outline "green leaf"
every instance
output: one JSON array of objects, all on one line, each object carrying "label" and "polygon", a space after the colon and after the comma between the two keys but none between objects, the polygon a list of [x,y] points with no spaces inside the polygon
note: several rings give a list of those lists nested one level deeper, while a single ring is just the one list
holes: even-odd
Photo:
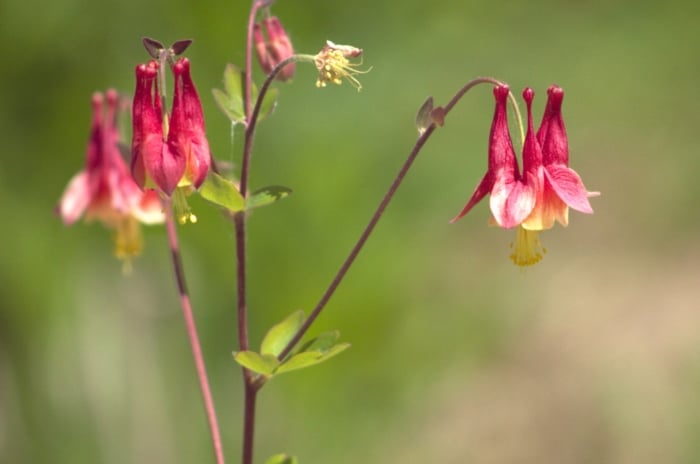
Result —
[{"label": "green leaf", "polygon": [[269,376],[273,375],[276,369],[279,365],[279,362],[274,355],[262,355],[256,352],[250,351],[242,351],[240,352],[234,353],[234,358],[240,365],[253,371],[259,374]]},{"label": "green leaf", "polygon": [[340,336],[340,332],[338,330],[335,330],[322,333],[313,339],[305,343],[297,352],[314,351],[325,352],[332,348],[336,343]]},{"label": "green leaf", "polygon": [[[278,88],[268,88],[262,101],[257,120],[260,121],[270,115],[275,109],[279,92]],[[257,91],[255,97],[253,97],[253,101],[255,101],[257,97]]]},{"label": "green leaf", "polygon": [[212,90],[215,101],[224,114],[234,123],[245,124],[245,111],[243,105],[243,75],[240,69],[232,64],[227,64],[224,71],[224,91],[217,89]]},{"label": "green leaf", "polygon": [[[243,88],[244,87],[243,76],[243,72],[236,66],[232,64],[227,64],[224,71],[224,90],[214,89],[212,91],[213,96],[217,104],[224,114],[235,124],[246,124]],[[279,91],[275,88],[269,88],[264,96],[258,115],[259,122],[272,113],[276,105]],[[252,82],[251,91],[251,106],[255,104],[258,94],[258,90],[256,85]]]},{"label": "green leaf", "polygon": [[288,196],[292,193],[292,190],[287,187],[279,186],[269,186],[260,189],[254,192],[246,199],[245,206],[247,210],[270,204],[275,202]]},{"label": "green leaf", "polygon": [[305,317],[303,310],[297,310],[279,323],[273,326],[267,333],[263,339],[261,347],[261,352],[264,356],[268,354],[277,357],[292,339],[304,322]]},{"label": "green leaf", "polygon": [[336,355],[350,347],[350,343],[341,343],[335,345],[326,351],[306,351],[294,355],[284,362],[275,370],[275,374],[278,374],[308,367],[322,362]]},{"label": "green leaf", "polygon": [[242,211],[245,206],[245,201],[235,185],[229,180],[212,171],[211,171],[202,185],[199,190],[200,195],[205,199],[210,202],[226,209],[231,212],[235,212]]},{"label": "green leaf", "polygon": [[298,464],[298,461],[296,457],[292,456],[282,453],[283,454],[278,454],[271,457],[264,464]]}]

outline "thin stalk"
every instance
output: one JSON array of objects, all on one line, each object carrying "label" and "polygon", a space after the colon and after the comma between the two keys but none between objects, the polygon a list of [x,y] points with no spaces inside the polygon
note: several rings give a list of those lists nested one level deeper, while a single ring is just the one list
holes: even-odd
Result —
[{"label": "thin stalk", "polygon": [[174,271],[186,328],[189,338],[192,352],[199,381],[210,431],[215,456],[217,464],[225,464],[221,439],[214,404],[209,385],[207,373],[187,288],[175,223],[171,201],[168,197],[164,202],[164,208],[166,216],[166,226]]},{"label": "thin stalk", "polygon": [[[437,127],[433,122],[420,136],[405,161],[356,243],[316,305],[295,335],[279,355],[278,359],[284,359],[299,342],[327,304],[342,281],[377,224],[422,148]],[[444,107],[444,117],[448,114],[468,91],[476,85],[487,83],[495,85],[503,85],[500,81],[487,77],[480,77],[467,82]],[[522,131],[522,124],[520,120],[520,114],[514,99],[512,99],[518,118]]]},{"label": "thin stalk", "polygon": [[[245,81],[244,106],[246,118],[246,127],[241,167],[240,186],[240,192],[244,199],[247,197],[249,175],[255,124],[260,103],[267,89],[259,91],[255,112],[252,108],[252,59],[253,29],[258,10],[267,4],[265,0],[255,0],[252,5],[248,22],[246,48]],[[246,215],[244,211],[234,215],[234,224],[236,241],[237,293],[237,315],[239,347],[240,351],[247,351],[249,346],[248,333],[246,250]],[[246,368],[242,368],[244,385],[244,408],[242,450],[242,464],[253,464],[255,420],[255,407],[258,389],[254,384],[254,374]]]}]

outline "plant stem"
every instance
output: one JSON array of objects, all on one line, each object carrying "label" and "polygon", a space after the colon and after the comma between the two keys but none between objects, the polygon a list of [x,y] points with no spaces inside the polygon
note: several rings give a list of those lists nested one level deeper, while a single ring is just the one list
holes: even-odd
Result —
[{"label": "plant stem", "polygon": [[[244,106],[246,117],[246,126],[241,166],[240,187],[240,192],[244,199],[247,197],[250,162],[256,117],[261,102],[266,91],[259,92],[255,110],[252,109],[252,56],[253,28],[258,10],[266,4],[264,0],[255,0],[252,5],[249,17],[247,33],[246,50]],[[234,216],[234,224],[236,241],[237,293],[237,312],[239,351],[248,351],[249,344],[248,337],[246,253],[246,212],[242,211]],[[244,408],[242,450],[242,464],[253,464],[255,408],[258,387],[254,386],[254,374],[246,368],[242,368],[244,387]]]},{"label": "plant stem", "polygon": [[243,441],[244,443],[242,459],[242,464],[252,464],[253,460],[253,450],[255,426],[256,408],[256,403],[258,387],[254,385],[252,381],[248,381],[245,386],[244,409],[244,420]]},{"label": "plant stem", "polygon": [[[434,121],[420,136],[376,210],[354,246],[316,305],[295,335],[279,355],[278,359],[282,360],[288,355],[301,339],[322,311],[342,281],[377,224],[422,148],[437,127]],[[453,97],[444,108],[444,118],[448,114],[467,92],[476,85],[486,83],[497,85],[503,85],[500,81],[487,77],[480,77],[467,82]],[[522,130],[517,104],[510,93],[512,102],[518,115],[518,121]]]},{"label": "plant stem", "polygon": [[225,464],[222,445],[216,414],[200,343],[187,288],[175,223],[172,210],[171,199],[167,198],[164,202],[164,208],[166,216],[166,226],[175,276],[186,328],[188,335],[199,381],[210,431],[217,464]]}]

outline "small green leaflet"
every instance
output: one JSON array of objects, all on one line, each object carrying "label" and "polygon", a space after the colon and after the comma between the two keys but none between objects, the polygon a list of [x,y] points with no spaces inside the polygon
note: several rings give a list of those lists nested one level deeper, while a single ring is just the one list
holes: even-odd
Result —
[{"label": "small green leaflet", "polygon": [[224,208],[230,212],[234,213],[243,210],[245,206],[245,201],[235,185],[229,180],[212,171],[211,170],[205,181],[202,185],[199,190],[200,195],[206,200],[212,203]]},{"label": "small green leaflet", "polygon": [[[243,72],[236,66],[232,64],[227,64],[224,71],[224,90],[214,89],[212,91],[213,96],[217,104],[224,114],[235,124],[241,124],[245,125],[246,121],[243,97]],[[279,89],[271,88],[266,93],[263,100],[258,117],[258,122],[269,115],[273,111],[276,104]],[[251,90],[252,106],[257,101],[258,92],[257,88],[253,82]]]},{"label": "small green leaflet", "polygon": [[245,206],[246,210],[268,205],[286,197],[290,195],[292,191],[290,188],[282,186],[268,186],[257,190],[248,197],[245,202]]}]

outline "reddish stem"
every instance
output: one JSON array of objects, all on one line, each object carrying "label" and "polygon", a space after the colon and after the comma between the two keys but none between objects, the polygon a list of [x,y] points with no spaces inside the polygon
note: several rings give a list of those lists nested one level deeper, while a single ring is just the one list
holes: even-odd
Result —
[{"label": "reddish stem", "polygon": [[172,211],[171,199],[164,200],[164,208],[166,215],[166,224],[174,272],[176,280],[182,309],[185,321],[186,330],[188,334],[201,390],[211,435],[212,442],[217,464],[225,464],[222,445],[216,414],[200,343],[189,297],[186,282],[178,240],[176,227]]}]

